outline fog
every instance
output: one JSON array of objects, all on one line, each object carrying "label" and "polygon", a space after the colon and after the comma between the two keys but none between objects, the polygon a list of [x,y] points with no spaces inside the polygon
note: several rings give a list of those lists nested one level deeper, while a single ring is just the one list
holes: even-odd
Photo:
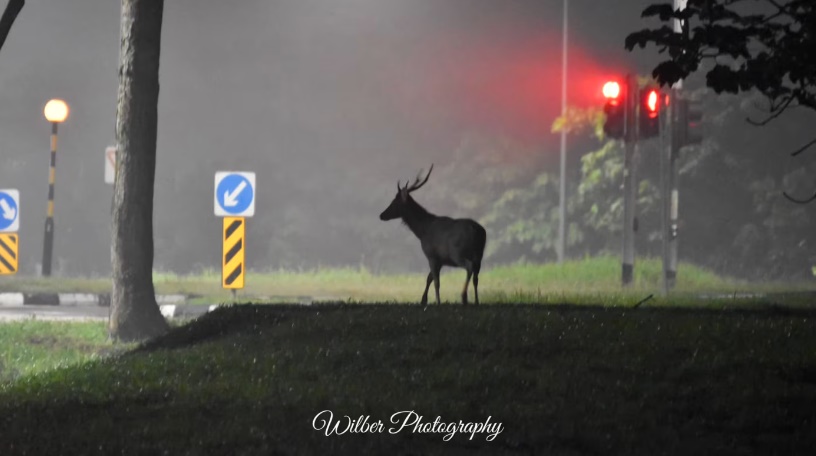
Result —
[{"label": "fog", "polygon": [[[414,176],[421,167],[450,165],[456,150],[470,133],[509,138],[542,157],[541,166],[557,171],[558,137],[549,128],[560,111],[561,1],[415,0],[307,0],[226,2],[181,0],[165,2],[160,75],[161,83],[154,220],[157,269],[185,272],[219,267],[221,220],[213,215],[213,174],[220,169],[257,172],[256,214],[247,224],[249,268],[358,264],[370,262],[360,250],[372,242],[382,243],[389,267],[422,268],[423,260],[417,244],[399,223],[384,224],[376,218],[393,196],[396,180]],[[57,275],[108,274],[111,186],[103,182],[104,148],[114,142],[119,38],[119,2],[92,0],[57,1],[29,0],[19,16],[0,55],[0,188],[19,188],[21,193],[21,273],[33,274],[40,263],[47,194],[49,128],[41,109],[50,97],[64,98],[72,109],[68,120],[60,126],[56,175],[54,271]],[[570,103],[577,106],[601,105],[600,83],[627,70],[648,74],[659,59],[653,49],[631,53],[622,48],[626,34],[648,26],[639,13],[650,1],[607,2],[570,0]],[[763,132],[746,125],[738,127],[740,138],[781,134],[784,147],[767,152],[787,161],[786,147],[793,148],[799,140],[772,128]],[[589,135],[570,138],[570,169],[576,169],[580,155],[598,146]],[[440,213],[453,207],[427,204],[429,210]],[[445,176],[443,172],[430,178],[429,187]]]}]

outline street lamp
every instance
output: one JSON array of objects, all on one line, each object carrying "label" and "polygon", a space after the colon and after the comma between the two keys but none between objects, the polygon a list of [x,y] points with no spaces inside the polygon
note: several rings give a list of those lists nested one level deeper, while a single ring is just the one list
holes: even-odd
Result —
[{"label": "street lamp", "polygon": [[[566,159],[567,147],[566,128],[562,128],[560,140],[560,169],[559,192],[559,216],[558,237],[557,258],[558,264],[562,264],[565,258],[566,248]],[[568,0],[563,0],[562,49],[562,68],[561,103],[562,107],[561,114],[563,119],[566,120],[567,106],[567,78],[568,74],[567,69],[567,43],[568,35],[567,31],[568,7]]]},{"label": "street lamp", "polygon": [[51,275],[51,271],[53,244],[54,223],[53,218],[55,170],[57,141],[58,124],[62,122],[67,118],[69,111],[68,105],[63,100],[57,99],[52,99],[46,103],[44,110],[44,114],[47,120],[52,123],[51,142],[51,151],[47,214],[45,225],[42,267],[42,274],[45,278]]}]

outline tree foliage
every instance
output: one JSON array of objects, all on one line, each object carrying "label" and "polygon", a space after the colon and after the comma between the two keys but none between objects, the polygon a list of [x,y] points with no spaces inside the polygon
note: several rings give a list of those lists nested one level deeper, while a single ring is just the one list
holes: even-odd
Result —
[{"label": "tree foliage", "polygon": [[584,134],[588,129],[597,139],[602,140],[604,136],[604,131],[603,127],[605,119],[605,115],[602,109],[597,107],[584,108],[568,107],[564,115],[557,117],[553,123],[551,129],[552,132],[559,132],[563,130],[570,134]]},{"label": "tree foliage", "polygon": [[[623,179],[623,151],[617,141],[606,141],[596,150],[582,156],[578,175],[568,177],[567,230],[567,244],[569,257],[578,257],[617,252],[620,245],[623,216],[623,194],[621,190]],[[480,219],[490,234],[487,252],[487,259],[494,262],[521,261],[554,261],[556,257],[558,224],[558,176],[550,172],[541,172],[528,181],[516,182],[499,195]],[[659,201],[658,188],[652,182],[656,176],[644,175],[638,184],[637,210],[639,219],[644,221],[642,252],[648,255],[656,252],[657,244]]]},{"label": "tree foliage", "polygon": [[[793,148],[802,123],[777,121],[761,129],[748,127],[743,119],[763,97],[758,93],[712,97],[709,89],[693,90],[705,80],[700,73],[686,80],[686,96],[704,103],[704,129],[709,133],[705,143],[680,150],[681,259],[730,275],[755,279],[808,277],[814,259],[808,246],[816,241],[811,211],[780,198],[782,188],[798,196],[811,189],[816,154],[789,159],[767,151]],[[397,179],[411,178],[428,163],[417,160],[417,167],[374,173],[364,167],[339,168],[333,174],[283,174],[274,178],[290,193],[281,193],[270,211],[257,214],[248,225],[247,256],[249,270],[314,268],[322,266],[362,266],[374,272],[424,271],[428,265],[412,233],[396,224],[380,222],[377,217],[394,195]],[[435,214],[474,218],[487,226],[489,255],[484,262],[486,268],[513,261],[550,261],[556,258],[552,241],[557,237],[558,171],[557,140],[549,144],[530,144],[501,136],[473,132],[466,134],[450,154],[441,150],[428,185],[414,195],[420,203]],[[621,244],[623,148],[614,142],[584,140],[593,135],[591,126],[582,126],[583,138],[572,132],[568,169],[568,254],[572,259],[603,252],[619,253]],[[220,225],[210,217],[211,201],[204,198],[173,210],[176,218],[160,215],[155,220],[205,228],[178,232],[169,229],[157,230],[158,267],[181,273],[219,267],[220,244],[211,242],[220,235]],[[659,140],[644,141],[640,147],[637,258],[660,255],[659,180]],[[179,177],[174,185],[212,191],[192,172]],[[265,200],[276,197],[274,192],[264,196]]]},{"label": "tree foliage", "polygon": [[816,242],[812,227],[814,222],[812,210],[789,202],[780,196],[783,189],[801,195],[812,185],[812,173],[816,171],[816,157],[810,156],[787,159],[768,153],[769,149],[793,146],[791,138],[800,127],[795,123],[775,123],[760,130],[745,128],[744,116],[763,95],[755,92],[749,95],[699,98],[704,99],[705,119],[712,136],[701,145],[683,149],[680,160],[682,249],[684,257],[728,275],[759,280],[775,279],[798,280],[812,278],[811,266],[816,260],[809,245]]},{"label": "tree foliage", "polygon": [[[617,252],[620,243],[623,215],[623,194],[621,190],[623,179],[623,149],[618,141],[604,139],[603,130],[604,114],[596,108],[583,109],[570,107],[565,115],[556,119],[551,127],[554,132],[565,129],[572,134],[592,135],[601,142],[600,148],[581,155],[578,168],[567,173],[567,248],[571,257]],[[531,175],[520,176],[496,196],[481,219],[490,234],[487,250],[488,260],[501,262],[517,260],[550,261],[555,260],[557,246],[559,190],[558,176],[549,171],[539,171]],[[637,208],[640,219],[655,219],[659,210],[657,187],[651,183],[657,176],[645,175],[639,180]],[[647,235],[646,244],[654,240],[654,235]]]},{"label": "tree foliage", "polygon": [[[756,280],[800,280],[812,277],[811,266],[816,260],[807,246],[815,242],[812,214],[804,207],[790,204],[778,196],[783,188],[798,193],[807,188],[816,166],[816,157],[797,158],[795,167],[766,152],[769,147],[789,144],[778,137],[790,137],[797,125],[773,124],[762,131],[747,129],[743,119],[761,95],[757,93],[719,97],[705,97],[706,89],[687,90],[687,96],[704,103],[706,130],[712,133],[702,144],[682,149],[678,163],[681,192],[680,227],[683,259],[712,269],[725,275]],[[489,193],[495,199],[479,217],[489,232],[487,264],[515,261],[554,261],[558,217],[558,179],[552,168],[543,167],[533,174],[520,174],[506,184],[503,191]],[[623,151],[619,141],[601,141],[597,149],[582,154],[578,167],[568,171],[568,256],[573,258],[608,253],[618,253],[621,241],[622,213]],[[641,143],[637,169],[638,184],[636,249],[638,258],[661,255],[659,178],[659,140]],[[689,78],[688,88],[698,84],[697,78]],[[575,126],[586,133],[593,129],[585,125]]]},{"label": "tree foliage", "polygon": [[[787,109],[798,106],[816,110],[816,40],[816,2],[808,0],[689,0],[686,9],[675,12],[671,3],[652,4],[642,12],[642,17],[654,17],[667,24],[633,33],[626,37],[625,48],[631,51],[637,46],[642,48],[649,44],[656,45],[660,53],[669,53],[670,59],[662,62],[653,69],[653,76],[662,84],[672,84],[699,70],[704,61],[713,61],[713,65],[707,67],[706,84],[718,93],[736,93],[756,89],[766,97],[769,103],[768,116],[753,123],[764,124],[777,117]],[[675,19],[684,21],[683,33],[675,33],[671,25]]]}]

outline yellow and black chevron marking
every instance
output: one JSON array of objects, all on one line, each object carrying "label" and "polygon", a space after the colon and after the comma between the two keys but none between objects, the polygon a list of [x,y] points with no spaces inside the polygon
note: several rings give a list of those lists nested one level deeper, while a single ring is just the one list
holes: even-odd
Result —
[{"label": "yellow and black chevron marking", "polygon": [[18,269],[18,247],[19,239],[17,233],[0,233],[0,275],[4,275],[15,274]]},{"label": "yellow and black chevron marking", "polygon": [[222,287],[229,289],[239,289],[244,287],[245,259],[245,217],[223,217],[223,236],[222,279]]}]

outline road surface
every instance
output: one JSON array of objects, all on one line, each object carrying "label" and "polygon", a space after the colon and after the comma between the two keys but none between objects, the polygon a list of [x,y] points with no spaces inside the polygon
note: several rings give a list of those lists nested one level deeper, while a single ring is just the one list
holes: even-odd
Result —
[{"label": "road surface", "polygon": [[[62,321],[106,321],[108,317],[109,307],[94,305],[35,305],[28,304],[17,306],[0,306],[0,322],[30,319]],[[173,306],[163,305],[162,310],[165,316],[175,318],[194,318],[204,314],[209,310],[210,306],[204,305],[177,305]]]}]

